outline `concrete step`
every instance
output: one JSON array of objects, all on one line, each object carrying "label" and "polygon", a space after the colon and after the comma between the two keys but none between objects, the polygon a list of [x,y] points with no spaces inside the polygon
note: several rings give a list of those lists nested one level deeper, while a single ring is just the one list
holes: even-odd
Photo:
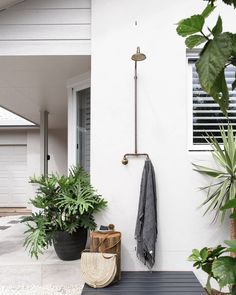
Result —
[{"label": "concrete step", "polygon": [[23,215],[31,215],[32,211],[29,209],[25,207],[0,207],[0,217],[10,216]]}]

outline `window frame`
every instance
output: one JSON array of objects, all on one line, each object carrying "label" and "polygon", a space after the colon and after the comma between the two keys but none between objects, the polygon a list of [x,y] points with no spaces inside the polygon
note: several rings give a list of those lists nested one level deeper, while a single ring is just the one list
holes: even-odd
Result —
[{"label": "window frame", "polygon": [[77,165],[77,96],[76,94],[77,92],[86,88],[91,88],[91,72],[87,72],[87,73],[74,77],[67,81],[68,106],[68,153],[67,151],[68,157],[68,168],[67,166],[68,174],[70,168]]},{"label": "window frame", "polygon": [[[186,57],[187,77],[187,109],[188,113],[187,118],[188,122],[187,127],[187,147],[189,152],[208,152],[213,150],[209,144],[201,144],[195,145],[193,142],[193,79],[192,81],[193,73],[192,66],[191,64],[197,60],[201,51],[201,49],[196,49],[192,50],[188,49],[186,51]],[[224,145],[220,144],[221,148]]]},{"label": "window frame", "polygon": [[[82,89],[78,90],[75,91],[76,99],[76,107],[77,111],[76,116],[76,135],[77,133],[76,140],[76,147],[77,151],[76,156],[76,165],[78,165],[82,166],[87,173],[90,174],[91,162],[90,164],[91,156],[91,89],[90,85],[88,83],[87,85],[89,85],[88,87],[83,87]],[[79,112],[80,106],[80,98],[81,100],[80,92],[88,89],[89,89],[89,93],[90,117],[90,128],[89,141],[90,145],[89,152],[89,165],[88,170],[82,165],[84,164],[80,162],[81,160],[79,155],[80,151],[80,143],[81,145],[80,138],[80,133],[78,129],[80,128],[79,124],[80,118]],[[84,159],[85,161],[86,163],[86,159]]]}]

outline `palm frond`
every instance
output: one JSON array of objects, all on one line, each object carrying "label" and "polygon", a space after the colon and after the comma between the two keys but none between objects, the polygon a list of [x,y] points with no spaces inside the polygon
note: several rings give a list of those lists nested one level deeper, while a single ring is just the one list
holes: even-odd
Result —
[{"label": "palm frond", "polygon": [[207,176],[212,178],[213,182],[209,185],[200,189],[208,191],[206,199],[200,206],[202,207],[207,206],[204,214],[205,214],[211,211],[215,212],[214,220],[217,220],[220,215],[223,221],[226,211],[222,210],[229,201],[236,198],[236,137],[233,132],[233,128],[229,123],[227,131],[222,127],[220,127],[220,132],[223,145],[222,147],[214,136],[208,134],[207,142],[211,145],[212,149],[212,155],[214,160],[216,164],[220,169],[215,169],[195,164],[193,164],[193,170],[199,173]]}]

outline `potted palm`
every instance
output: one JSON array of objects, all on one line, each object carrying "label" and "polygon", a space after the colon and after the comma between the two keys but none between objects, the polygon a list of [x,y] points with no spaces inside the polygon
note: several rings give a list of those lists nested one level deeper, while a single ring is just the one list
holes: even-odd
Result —
[{"label": "potted palm", "polygon": [[69,176],[61,176],[54,174],[47,177],[44,176],[31,178],[30,182],[37,185],[37,190],[35,198],[30,200],[32,205],[39,209],[39,212],[34,213],[29,217],[25,217],[22,221],[28,228],[25,232],[26,236],[24,246],[29,250],[31,257],[38,257],[48,246],[53,244],[58,257],[63,260],[72,260],[79,259],[81,255],[81,251],[85,248],[87,237],[87,231],[96,229],[96,224],[94,214],[106,208],[107,202],[97,194],[95,190],[90,183],[89,177],[82,167],[75,167],[70,170]]}]

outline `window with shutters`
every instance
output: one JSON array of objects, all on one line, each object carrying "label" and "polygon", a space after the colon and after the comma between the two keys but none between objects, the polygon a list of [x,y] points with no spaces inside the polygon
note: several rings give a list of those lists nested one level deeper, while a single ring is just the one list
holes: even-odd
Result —
[{"label": "window with shutters", "polygon": [[90,170],[90,88],[86,88],[77,92],[77,163],[83,167],[89,174]]},{"label": "window with shutters", "polygon": [[225,70],[227,83],[229,91],[230,96],[229,109],[228,113],[230,117],[227,119],[220,110],[218,104],[207,94],[203,91],[199,82],[199,78],[197,73],[195,64],[197,59],[189,59],[189,74],[192,82],[190,91],[192,99],[191,100],[191,122],[189,144],[189,150],[209,150],[209,146],[206,141],[205,137],[209,134],[214,135],[220,142],[220,138],[219,125],[226,127],[229,121],[236,129],[236,90],[232,91],[232,83],[235,78],[235,67],[229,65]]}]

